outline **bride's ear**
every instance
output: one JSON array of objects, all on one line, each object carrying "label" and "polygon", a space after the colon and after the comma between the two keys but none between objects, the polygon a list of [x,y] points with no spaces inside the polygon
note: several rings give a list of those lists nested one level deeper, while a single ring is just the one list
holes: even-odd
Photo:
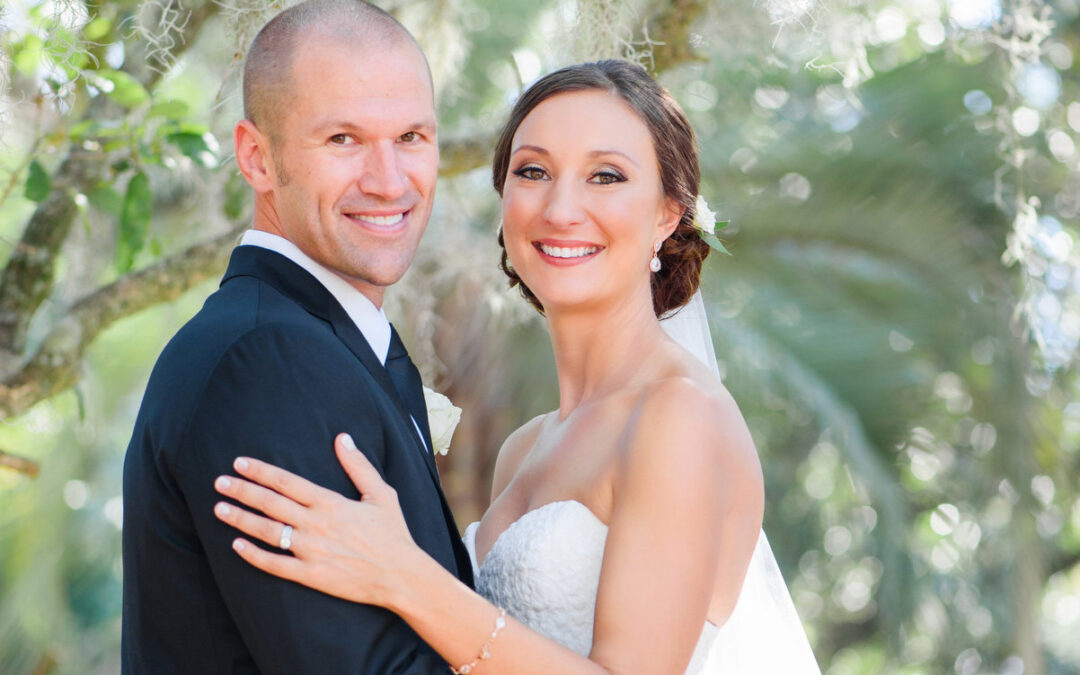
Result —
[{"label": "bride's ear", "polygon": [[668,197],[664,199],[664,205],[660,221],[658,224],[658,233],[662,239],[666,239],[674,232],[686,209],[675,199]]}]

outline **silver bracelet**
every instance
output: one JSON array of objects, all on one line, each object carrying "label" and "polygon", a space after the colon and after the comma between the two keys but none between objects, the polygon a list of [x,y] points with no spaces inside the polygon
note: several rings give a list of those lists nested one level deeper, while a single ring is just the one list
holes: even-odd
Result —
[{"label": "silver bracelet", "polygon": [[506,617],[507,613],[505,609],[500,608],[499,613],[495,620],[494,628],[489,637],[482,645],[478,657],[474,660],[457,668],[451,667],[451,672],[455,675],[467,675],[483,661],[489,659],[491,656],[490,648],[498,634],[506,625]]}]

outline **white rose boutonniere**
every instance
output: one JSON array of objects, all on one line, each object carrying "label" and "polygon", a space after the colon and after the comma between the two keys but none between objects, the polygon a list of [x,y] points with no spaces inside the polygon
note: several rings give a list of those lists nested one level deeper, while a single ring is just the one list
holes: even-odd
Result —
[{"label": "white rose boutonniere", "polygon": [[726,255],[731,255],[716,234],[717,226],[720,230],[729,225],[728,221],[717,221],[716,213],[710,209],[703,195],[698,195],[695,202],[694,211],[693,227],[698,231],[700,237],[713,249]]},{"label": "white rose boutonniere", "polygon": [[425,386],[423,390],[433,446],[432,451],[436,454],[447,455],[452,437],[461,417],[461,409],[453,405],[448,397]]},{"label": "white rose boutonniere", "polygon": [[693,223],[695,228],[704,233],[711,234],[715,234],[716,218],[716,214],[709,208],[705,199],[702,195],[698,195],[696,200],[695,209],[695,214]]}]

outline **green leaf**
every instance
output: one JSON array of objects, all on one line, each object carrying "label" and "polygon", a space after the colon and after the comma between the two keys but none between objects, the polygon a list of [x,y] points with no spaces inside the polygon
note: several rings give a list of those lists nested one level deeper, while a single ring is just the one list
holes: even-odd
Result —
[{"label": "green leaf", "polygon": [[33,160],[30,164],[24,192],[26,198],[35,202],[39,202],[44,201],[50,193],[52,188],[51,179],[49,175],[37,160]]},{"label": "green leaf", "polygon": [[188,105],[184,101],[173,99],[162,101],[153,104],[148,113],[148,117],[162,117],[169,120],[179,120],[188,115],[189,111]]},{"label": "green leaf", "polygon": [[215,153],[218,146],[216,140],[210,133],[197,134],[187,132],[169,133],[167,140],[175,144],[183,154],[199,164],[209,168],[217,166],[217,159]]},{"label": "green leaf", "polygon": [[100,185],[90,191],[87,195],[90,205],[99,211],[112,215],[119,218],[123,212],[124,200],[112,187],[105,185]]},{"label": "green leaf", "polygon": [[169,123],[160,126],[157,131],[158,136],[162,138],[166,138],[171,135],[183,133],[201,135],[209,133],[209,127],[205,124],[187,121],[175,120],[170,120]]},{"label": "green leaf", "polygon": [[129,245],[121,239],[118,243],[115,262],[117,270],[120,274],[124,274],[130,271],[133,266],[134,260],[134,253]]},{"label": "green leaf", "polygon": [[[710,234],[705,232],[701,232],[700,235],[703,241],[704,241],[713,249],[720,253],[731,256],[731,254],[720,240],[715,234]],[[718,229],[720,229],[728,223],[724,222],[722,223],[717,223]]]},{"label": "green leaf", "polygon": [[113,84],[111,91],[106,92],[108,97],[129,108],[134,108],[147,102],[150,97],[146,89],[133,78],[125,72],[113,70],[102,70],[97,74],[102,78]]},{"label": "green leaf", "polygon": [[32,75],[37,69],[42,59],[43,53],[43,42],[40,37],[35,34],[29,34],[23,38],[21,42],[16,44],[13,49],[12,59],[18,71],[26,75]]},{"label": "green leaf", "polygon": [[239,171],[234,171],[228,178],[224,187],[224,212],[227,218],[234,221],[242,217],[248,203],[250,191],[248,184]]},{"label": "green leaf", "polygon": [[148,234],[152,213],[153,198],[148,177],[142,171],[138,171],[129,181],[124,199],[120,227],[120,240],[130,251],[132,256],[142,248]]},{"label": "green leaf", "polygon": [[126,132],[121,122],[113,120],[95,120],[91,119],[82,121],[76,124],[70,129],[68,133],[72,140],[80,140],[115,137],[120,136]]},{"label": "green leaf", "polygon": [[92,41],[99,41],[107,35],[112,27],[113,19],[99,16],[88,23],[83,29],[83,33],[86,38]]}]

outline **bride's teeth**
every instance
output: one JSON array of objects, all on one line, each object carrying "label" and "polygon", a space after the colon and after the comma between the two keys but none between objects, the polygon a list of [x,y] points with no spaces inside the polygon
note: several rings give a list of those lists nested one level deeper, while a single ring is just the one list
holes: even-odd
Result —
[{"label": "bride's teeth", "polygon": [[404,215],[402,212],[391,216],[371,216],[357,215],[357,219],[365,223],[380,226],[394,225],[401,221]]},{"label": "bride's teeth", "polygon": [[574,248],[562,247],[554,247],[541,244],[540,247],[543,253],[549,256],[559,258],[572,258],[583,257],[595,253],[599,247],[578,247]]}]

